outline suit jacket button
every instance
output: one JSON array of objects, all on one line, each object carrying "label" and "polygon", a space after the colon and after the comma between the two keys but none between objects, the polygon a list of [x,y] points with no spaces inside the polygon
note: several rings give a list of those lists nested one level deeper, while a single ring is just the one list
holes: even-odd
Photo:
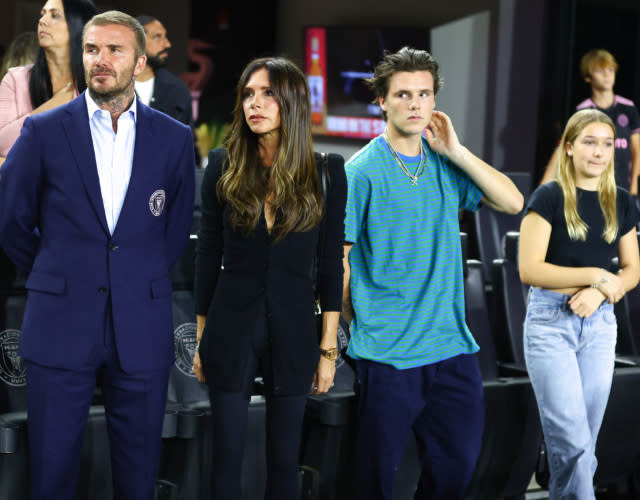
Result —
[{"label": "suit jacket button", "polygon": [[109,247],[109,248],[111,251],[115,251],[119,249],[119,246],[114,244],[111,244]]},{"label": "suit jacket button", "polygon": [[106,294],[108,290],[107,287],[102,286],[98,288],[98,292],[102,294]]}]

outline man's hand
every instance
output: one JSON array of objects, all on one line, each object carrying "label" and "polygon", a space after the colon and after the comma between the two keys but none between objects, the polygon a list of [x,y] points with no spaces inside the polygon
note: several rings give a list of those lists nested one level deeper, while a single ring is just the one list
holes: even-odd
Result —
[{"label": "man's hand", "polygon": [[432,114],[432,118],[426,130],[426,138],[432,150],[455,161],[452,157],[461,152],[461,145],[450,119],[445,113],[433,110]]}]

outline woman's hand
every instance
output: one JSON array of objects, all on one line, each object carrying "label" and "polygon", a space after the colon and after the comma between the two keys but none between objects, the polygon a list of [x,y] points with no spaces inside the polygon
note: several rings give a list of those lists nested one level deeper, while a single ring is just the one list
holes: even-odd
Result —
[{"label": "woman's hand", "polygon": [[74,97],[75,89],[72,82],[69,82],[59,90],[53,95],[49,101],[52,108],[57,107],[71,101]]},{"label": "woman's hand", "polygon": [[605,272],[605,277],[607,281],[598,283],[598,288],[606,297],[610,303],[617,303],[625,294],[624,282],[621,277],[618,276],[609,272]]},{"label": "woman's hand", "polygon": [[199,348],[203,333],[206,322],[206,315],[196,315],[196,329],[197,347],[194,353],[192,368],[193,372],[200,383],[205,383],[205,379],[204,374],[202,367],[198,349]]},{"label": "woman's hand", "polygon": [[38,114],[55,108],[64,104],[71,101],[74,97],[75,89],[73,82],[69,82],[55,93],[50,99],[46,101],[29,113],[32,115]]},{"label": "woman's hand", "polygon": [[321,355],[317,370],[313,378],[313,394],[326,393],[333,386],[333,382],[336,370],[335,361],[329,360]]},{"label": "woman's hand", "polygon": [[205,379],[200,359],[199,352],[195,351],[194,355],[192,368],[193,372],[200,383],[205,383]]},{"label": "woman's hand", "polygon": [[606,295],[598,289],[589,287],[588,288],[584,288],[575,293],[571,298],[568,303],[573,313],[583,318],[586,318],[592,315],[597,309],[606,297]]}]

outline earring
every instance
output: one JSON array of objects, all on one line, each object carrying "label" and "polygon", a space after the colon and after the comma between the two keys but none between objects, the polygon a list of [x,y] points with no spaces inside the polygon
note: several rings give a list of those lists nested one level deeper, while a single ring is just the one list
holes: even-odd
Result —
[{"label": "earring", "polygon": [[572,152],[570,151],[568,151],[567,154],[568,156],[572,156]]}]

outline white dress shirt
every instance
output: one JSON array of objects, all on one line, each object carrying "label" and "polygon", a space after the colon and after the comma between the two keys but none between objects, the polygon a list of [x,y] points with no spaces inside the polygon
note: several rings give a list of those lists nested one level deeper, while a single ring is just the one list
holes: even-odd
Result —
[{"label": "white dress shirt", "polygon": [[129,109],[120,115],[117,122],[117,134],[113,131],[111,115],[108,111],[99,108],[87,91],[85,93],[92,139],[99,178],[103,204],[109,231],[113,235],[126,195],[131,175],[136,133],[136,108],[137,102],[135,96]]},{"label": "white dress shirt", "polygon": [[144,82],[135,81],[135,89],[138,99],[144,104],[148,106],[150,105],[153,95],[155,80],[155,76]]}]

